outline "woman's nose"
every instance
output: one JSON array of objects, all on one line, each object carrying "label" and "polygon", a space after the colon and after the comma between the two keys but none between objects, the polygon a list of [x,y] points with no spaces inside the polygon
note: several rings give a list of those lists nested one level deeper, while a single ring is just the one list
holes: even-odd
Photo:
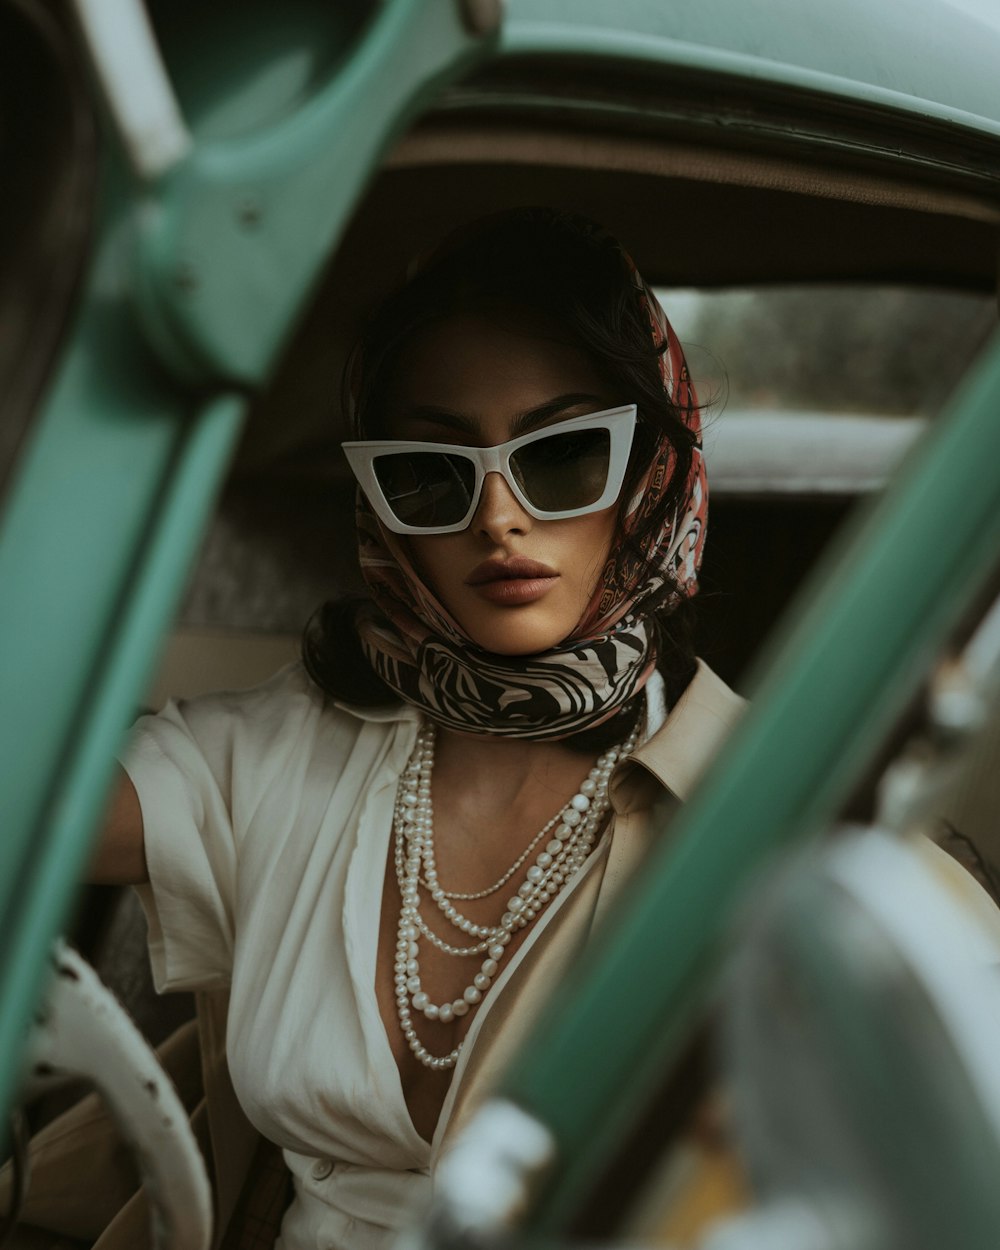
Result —
[{"label": "woman's nose", "polygon": [[490,472],[485,477],[478,506],[473,518],[471,529],[497,542],[510,533],[525,534],[532,529],[533,519],[523,508],[500,472]]}]

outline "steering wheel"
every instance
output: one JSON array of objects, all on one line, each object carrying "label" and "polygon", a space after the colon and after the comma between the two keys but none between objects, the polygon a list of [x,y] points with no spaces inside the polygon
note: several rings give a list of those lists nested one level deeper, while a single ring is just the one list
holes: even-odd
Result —
[{"label": "steering wheel", "polygon": [[[70,1077],[81,1077],[92,1083],[103,1097],[137,1159],[143,1185],[151,1205],[153,1250],[209,1250],[212,1220],[211,1193],[205,1166],[181,1101],[153,1051],[114,996],[80,955],[60,941],[53,947],[54,978],[37,1016],[26,1050],[26,1078],[21,1087],[26,1101]],[[25,1148],[15,1142],[16,1172],[30,1185],[23,1165]]]}]

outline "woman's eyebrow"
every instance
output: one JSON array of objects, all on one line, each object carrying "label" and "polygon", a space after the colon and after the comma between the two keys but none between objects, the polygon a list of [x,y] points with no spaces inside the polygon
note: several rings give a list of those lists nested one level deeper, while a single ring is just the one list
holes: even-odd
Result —
[{"label": "woman's eyebrow", "polygon": [[474,435],[478,430],[478,424],[475,420],[455,411],[434,405],[416,405],[406,408],[399,416],[400,421],[419,421],[442,426],[447,429],[467,434]]},{"label": "woman's eyebrow", "polygon": [[551,418],[559,415],[569,409],[586,405],[602,405],[607,402],[600,396],[584,393],[569,393],[557,397],[539,406],[518,414],[511,422],[511,437],[517,437],[542,425]]},{"label": "woman's eyebrow", "polygon": [[[539,427],[552,418],[571,408],[587,405],[602,404],[606,402],[602,397],[587,393],[569,393],[555,397],[543,404],[517,414],[512,418],[510,430],[511,439]],[[402,415],[404,419],[425,421],[471,436],[478,436],[481,424],[474,417],[446,408],[433,405],[416,405],[406,409]]]}]

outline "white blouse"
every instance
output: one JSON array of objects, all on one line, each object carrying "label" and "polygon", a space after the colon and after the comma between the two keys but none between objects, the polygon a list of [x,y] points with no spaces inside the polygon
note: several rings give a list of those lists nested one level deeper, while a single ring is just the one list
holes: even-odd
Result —
[{"label": "white blouse", "polygon": [[[478,1011],[459,1060],[433,1143],[422,1139],[412,1123],[376,997],[375,984],[380,907],[397,782],[414,745],[420,715],[412,707],[361,711],[325,702],[299,665],[291,665],[256,689],[174,703],[139,722],[124,762],[142,806],[150,884],[139,890],[150,926],[149,945],[157,990],[229,988],[228,1055],[233,1084],[246,1115],[259,1131],[282,1148],[295,1182],[295,1199],[284,1219],[276,1250],[384,1250],[411,1210],[429,1199],[430,1174],[468,1057],[491,1006],[570,890],[566,890],[535,926]],[[662,717],[662,686],[657,679],[650,688],[651,730]],[[606,834],[570,887],[600,864],[609,846]]]}]

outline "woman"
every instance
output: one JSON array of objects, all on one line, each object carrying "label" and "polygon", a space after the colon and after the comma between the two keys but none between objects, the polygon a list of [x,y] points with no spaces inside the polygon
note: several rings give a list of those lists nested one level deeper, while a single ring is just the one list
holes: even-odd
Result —
[{"label": "woman", "polygon": [[680,347],[656,301],[616,242],[591,224],[527,209],[490,219],[451,242],[377,316],[360,346],[349,381],[359,439],[345,446],[359,482],[358,533],[368,601],[324,608],[306,639],[304,667],[289,668],[257,690],[191,701],[139,723],[98,865],[99,878],[141,883],[157,987],[229,990],[228,1061],[238,1099],[255,1128],[282,1147],[296,1187],[277,1245],[287,1250],[385,1245],[407,1209],[427,1195],[429,1171],[447,1133],[520,1035],[535,1004],[578,949],[642,839],[645,814],[658,796],[681,797],[738,710],[739,701],[689,653],[683,608],[696,589],[707,502],[698,410]]}]

